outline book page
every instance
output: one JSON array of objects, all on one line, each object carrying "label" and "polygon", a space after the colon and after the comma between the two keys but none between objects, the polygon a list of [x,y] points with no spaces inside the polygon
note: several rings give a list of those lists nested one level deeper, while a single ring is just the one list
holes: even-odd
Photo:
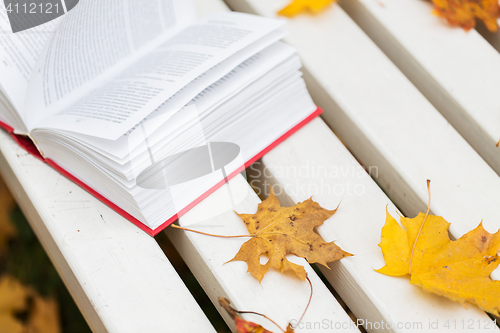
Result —
[{"label": "book page", "polygon": [[[295,49],[277,41],[287,33],[279,29],[246,47],[195,79],[167,100],[158,108],[147,116],[142,122],[148,121],[149,132],[154,132],[166,122],[183,107],[200,93],[207,94],[206,89],[214,90],[213,84],[217,83],[217,86],[225,85],[234,88],[262,73],[261,66],[268,70],[276,65],[276,62],[287,57],[282,54],[292,54]],[[127,136],[139,127],[140,123],[116,140],[106,140],[101,138],[74,133],[70,135],[80,141],[103,153],[118,156],[122,159],[133,147],[124,148],[124,142],[128,141]],[[210,99],[221,100],[227,99],[228,90],[217,89],[211,94]],[[231,72],[238,73],[232,81],[226,76]],[[243,72],[244,67],[249,69]],[[222,83],[218,81],[224,79]],[[141,143],[137,142],[136,146]]]},{"label": "book page", "polygon": [[[34,115],[30,119],[37,117],[39,122],[30,123],[31,126],[59,129],[112,140],[116,140],[156,109],[170,97],[196,78],[240,50],[279,28],[284,22],[238,13],[215,13],[186,28],[141,57],[85,96],[62,109],[50,112],[47,118]],[[45,98],[39,95],[32,105],[43,103],[50,107],[47,97],[47,92],[52,96],[56,91],[49,85],[44,85]]]},{"label": "book page", "polygon": [[12,32],[5,7],[0,3],[0,86],[2,90],[12,106],[17,110],[22,110],[24,103],[29,78],[38,58],[42,51],[45,44],[49,38],[61,18],[58,18],[39,26],[23,31],[15,33]]},{"label": "book page", "polygon": [[155,1],[139,0],[83,0],[72,10],[66,14],[46,45],[36,64],[35,69],[29,81],[26,104],[24,110],[30,131],[41,119],[67,108],[80,98],[87,95],[114,75],[121,72],[137,59],[194,21],[196,17],[193,3],[189,0],[159,0]]}]

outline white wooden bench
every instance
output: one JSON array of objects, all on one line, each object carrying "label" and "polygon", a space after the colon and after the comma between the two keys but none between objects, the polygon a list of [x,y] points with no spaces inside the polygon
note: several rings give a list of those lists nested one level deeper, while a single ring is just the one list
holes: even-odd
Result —
[{"label": "white wooden bench", "polygon": [[[263,192],[274,184],[282,204],[293,204],[312,196],[326,208],[334,208],[342,201],[339,211],[317,231],[328,241],[334,240],[345,250],[355,254],[320,270],[369,332],[429,332],[429,323],[439,322],[439,331],[468,332],[469,320],[480,321],[482,329],[475,327],[474,332],[490,332],[499,330],[486,314],[472,305],[466,310],[459,304],[427,293],[409,283],[408,279],[383,276],[373,271],[384,264],[378,245],[387,204],[392,215],[398,209],[410,217],[425,209],[427,198],[425,179],[432,179],[432,213],[443,216],[451,223],[451,234],[457,238],[483,221],[490,233],[500,227],[500,213],[495,205],[500,199],[500,178],[492,169],[498,170],[498,150],[478,147],[500,140],[499,109],[476,113],[466,94],[476,94],[475,88],[462,87],[459,95],[452,95],[456,82],[443,80],[447,72],[438,72],[426,56],[433,43],[413,46],[400,32],[398,17],[405,13],[418,24],[431,22],[442,38],[450,38],[456,47],[471,48],[467,59],[449,56],[450,67],[461,66],[469,59],[500,64],[500,55],[475,32],[467,34],[447,27],[428,12],[425,2],[405,0],[384,0],[386,12],[378,9],[378,0],[346,0],[342,5],[357,22],[352,20],[338,4],[316,17],[302,16],[290,20],[285,28],[291,32],[286,41],[297,47],[304,64],[305,77],[314,100],[325,110],[323,120],[317,118],[273,150],[249,170],[249,180]],[[90,326],[96,332],[215,332],[212,326],[155,241],[87,193],[44,164],[28,155],[4,133],[0,132],[0,168],[4,178]],[[217,305],[217,296],[227,297],[237,309],[263,312],[283,327],[300,317],[309,296],[309,285],[270,271],[260,284],[248,273],[245,262],[224,263],[232,258],[244,239],[224,240],[168,228],[167,235],[232,330],[232,319]],[[297,332],[354,332],[359,331],[324,283],[303,259],[289,258],[295,262],[304,264],[314,287],[312,302]],[[214,193],[180,219],[179,224],[211,233],[233,235],[247,232],[237,216],[231,211],[207,220],[202,219],[225,200],[224,187]],[[277,10],[286,4],[286,0],[225,0],[232,9],[274,17]],[[234,191],[247,192],[246,199],[235,207],[238,212],[253,213],[260,200],[244,178],[238,175],[227,185]],[[199,13],[228,9],[220,0],[196,0]],[[482,71],[466,71],[462,77],[497,84],[498,77]],[[453,112],[437,102],[445,97],[460,108],[455,121]],[[243,316],[276,332],[276,327],[259,316]],[[490,91],[482,106],[495,109],[495,95]],[[470,126],[459,126],[471,114],[480,117]],[[408,72],[404,65],[418,63],[419,71]],[[469,142],[465,141],[448,122],[452,123]],[[358,161],[369,170],[373,178],[363,171]],[[382,325],[382,321],[397,324],[392,328]],[[438,52],[454,50],[443,46]],[[391,54],[392,46],[400,53]],[[361,28],[371,33],[369,38]]]}]

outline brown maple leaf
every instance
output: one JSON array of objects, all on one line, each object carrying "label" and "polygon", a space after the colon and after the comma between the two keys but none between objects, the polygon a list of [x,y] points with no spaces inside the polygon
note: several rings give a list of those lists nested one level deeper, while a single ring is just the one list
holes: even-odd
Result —
[{"label": "brown maple leaf", "polygon": [[441,17],[445,18],[451,25],[460,27],[467,31],[475,27],[476,21],[475,23],[476,18],[482,20],[489,31],[493,32],[497,32],[498,28],[497,20],[500,16],[500,6],[498,0],[431,0],[434,4],[434,14]]},{"label": "brown maple leaf", "polygon": [[[249,272],[260,281],[271,266],[282,273],[289,271],[294,273],[303,280],[306,278],[306,271],[302,266],[292,263],[285,257],[289,253],[304,258],[310,263],[319,263],[328,268],[327,263],[352,255],[344,251],[333,242],[326,243],[314,229],[334,214],[336,210],[327,210],[322,207],[311,198],[292,207],[281,207],[272,189],[269,197],[259,204],[256,214],[238,214],[245,224],[252,238],[243,244],[235,257],[229,261],[243,261],[247,262]],[[269,259],[267,263],[262,265],[260,261],[260,255],[266,255]]]},{"label": "brown maple leaf", "polygon": [[402,228],[391,215],[387,214],[386,222],[382,230],[381,248],[383,253],[386,265],[377,271],[386,275],[397,276],[411,275],[410,283],[422,286],[426,290],[461,303],[469,302],[478,305],[481,309],[498,316],[500,308],[500,281],[493,281],[489,275],[500,264],[500,258],[497,253],[500,249],[500,230],[494,234],[489,233],[480,225],[475,229],[470,231],[454,242],[448,237],[448,229],[450,224],[441,217],[420,213],[416,218],[409,218],[401,217]]}]

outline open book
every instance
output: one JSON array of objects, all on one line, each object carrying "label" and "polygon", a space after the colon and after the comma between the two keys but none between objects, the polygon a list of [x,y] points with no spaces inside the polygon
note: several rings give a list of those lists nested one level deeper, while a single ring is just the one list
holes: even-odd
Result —
[{"label": "open book", "polygon": [[[188,0],[162,0],[158,1],[134,0],[120,1],[98,0],[80,0],[76,7],[54,20],[28,30],[12,33],[6,9],[0,4],[0,121],[20,144],[93,194],[151,235],[156,234],[205,197],[319,113],[308,93],[299,71],[301,64],[292,47],[279,41],[287,34],[280,28],[284,22],[240,13],[218,13],[196,20],[193,5]],[[231,193],[234,198],[245,194]]]}]

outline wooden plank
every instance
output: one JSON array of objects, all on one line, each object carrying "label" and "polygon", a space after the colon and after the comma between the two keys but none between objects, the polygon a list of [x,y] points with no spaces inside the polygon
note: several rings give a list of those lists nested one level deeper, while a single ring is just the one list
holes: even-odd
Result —
[{"label": "wooden plank", "polygon": [[117,332],[162,331],[168,328],[174,331],[191,331],[216,332],[175,271],[154,239],[143,232],[89,194],[48,166],[25,152],[2,130],[0,136],[0,167],[2,176],[15,198],[92,330],[96,332]]},{"label": "wooden plank", "polygon": [[[296,324],[304,310],[310,295],[310,288],[308,283],[287,275],[282,276],[278,271],[270,270],[260,283],[247,270],[247,264],[241,261],[226,263],[234,257],[243,243],[248,240],[244,238],[222,239],[171,228],[167,228],[167,234],[205,291],[217,307],[230,327],[234,329],[234,322],[217,303],[217,297],[227,297],[238,310],[255,311],[266,315],[275,321],[284,329],[289,322]],[[255,213],[260,200],[250,187],[243,176],[239,175],[179,219],[179,225],[208,233],[227,235],[244,235],[249,233],[244,224],[234,211],[241,213]],[[355,325],[317,275],[305,260],[291,255],[288,260],[305,267],[314,289],[312,301],[308,310],[295,332],[327,331],[350,332],[360,332]],[[244,318],[260,324],[274,332],[279,330],[267,320],[255,315],[244,315]],[[227,194],[230,185],[229,193],[244,200],[234,200],[235,204],[231,207],[231,199]],[[216,217],[206,218],[208,214]],[[230,209],[220,209],[226,206]]]},{"label": "wooden plank", "polygon": [[[341,2],[342,6],[348,13],[437,108],[499,175],[500,173],[500,148],[495,146],[500,139],[500,100],[497,96],[500,88],[500,54],[475,30],[466,32],[458,28],[451,28],[444,20],[432,15],[432,2],[408,0],[347,0]],[[487,34],[492,44],[498,46],[498,38]]]},{"label": "wooden plank", "polygon": [[[358,318],[365,321],[365,328],[370,332],[408,332],[447,331],[446,324],[451,324],[452,332],[469,332],[468,324],[475,322],[474,332],[491,332],[499,330],[485,313],[474,306],[469,306],[467,310],[459,304],[442,297],[425,292],[421,288],[411,285],[408,278],[396,278],[386,276],[373,271],[385,265],[379,246],[381,229],[385,221],[387,204],[390,213],[397,218],[395,208],[386,196],[320,118],[316,119],[265,156],[251,168],[252,172],[249,176],[249,180],[268,194],[270,185],[274,185],[277,193],[281,201],[293,204],[311,197],[325,207],[333,210],[340,201],[340,206],[336,214],[316,230],[327,241],[335,240],[338,245],[355,255],[330,265],[331,270],[319,267],[335,289]],[[454,327],[453,322],[461,323],[462,319],[468,325]],[[477,326],[478,320],[482,327]]]}]

